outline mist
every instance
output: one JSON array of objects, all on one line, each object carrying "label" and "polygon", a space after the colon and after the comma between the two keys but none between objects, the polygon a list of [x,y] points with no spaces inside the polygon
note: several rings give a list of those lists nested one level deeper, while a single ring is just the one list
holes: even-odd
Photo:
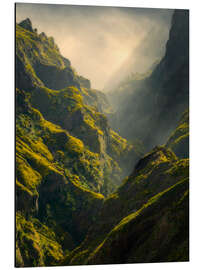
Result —
[{"label": "mist", "polygon": [[156,60],[162,57],[164,53],[170,27],[171,17],[174,10],[161,9],[131,8],[109,7],[81,6],[42,4],[32,4],[18,3],[16,6],[16,21],[19,22],[28,17],[31,19],[34,28],[37,28],[39,33],[44,32],[49,36],[53,36],[63,56],[70,60],[77,73],[91,80],[92,87],[101,90],[112,81],[121,69],[126,71],[122,73],[135,72],[144,72]]}]

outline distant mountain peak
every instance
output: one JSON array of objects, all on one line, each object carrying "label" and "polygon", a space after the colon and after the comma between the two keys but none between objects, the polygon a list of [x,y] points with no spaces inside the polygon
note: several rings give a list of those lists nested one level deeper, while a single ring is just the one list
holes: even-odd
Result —
[{"label": "distant mountain peak", "polygon": [[19,25],[20,26],[29,31],[34,32],[32,27],[32,23],[30,19],[28,18],[26,18],[26,19],[20,22]]}]

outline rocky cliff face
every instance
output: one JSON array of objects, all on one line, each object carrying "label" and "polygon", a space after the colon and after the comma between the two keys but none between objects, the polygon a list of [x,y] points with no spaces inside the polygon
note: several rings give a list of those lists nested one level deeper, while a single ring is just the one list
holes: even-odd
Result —
[{"label": "rocky cliff face", "polygon": [[[166,46],[166,51],[165,55],[158,65],[154,69],[152,73],[146,76],[143,80],[134,79],[121,86],[121,103],[118,99],[117,110],[111,124],[125,137],[131,140],[136,137],[142,140],[147,148],[150,149],[154,146],[161,143],[165,143],[171,131],[173,131],[177,124],[183,111],[187,109],[189,105],[189,12],[186,10],[175,10],[172,19],[172,23],[169,35],[169,39]],[[111,93],[110,98],[113,101],[116,95],[116,88],[115,91]]]},{"label": "rocky cliff face", "polygon": [[[71,65],[70,61],[62,56],[52,37],[47,37],[45,33],[38,34],[36,29],[33,30],[31,21],[27,19],[16,26],[16,204],[17,216],[16,239],[17,251],[16,266],[24,266],[55,265],[64,255],[64,250],[71,250],[83,240],[89,227],[94,221],[103,202],[104,196],[113,190],[132,167],[134,162],[141,154],[135,146],[131,145],[110,128],[108,121],[103,112],[108,109],[108,103],[105,97],[101,92],[91,89],[91,85],[89,80],[77,74]],[[43,235],[51,241],[43,241]]]}]

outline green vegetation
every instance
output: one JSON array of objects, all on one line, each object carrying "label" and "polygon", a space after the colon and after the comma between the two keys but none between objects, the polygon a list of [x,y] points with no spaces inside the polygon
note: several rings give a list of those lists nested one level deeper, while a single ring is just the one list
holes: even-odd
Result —
[{"label": "green vegetation", "polygon": [[[38,34],[27,30],[17,24],[16,27],[16,37],[17,51],[17,55],[23,54],[24,56],[29,55],[29,60],[31,60],[31,64],[35,61],[39,61],[47,65],[54,65],[60,67],[61,69],[65,68],[64,61],[63,63],[63,58],[54,42],[53,38],[47,38],[45,34],[38,35]],[[33,51],[31,55],[28,54],[29,50]]]},{"label": "green vegetation", "polygon": [[16,215],[16,266],[21,267],[27,267],[53,265],[58,265],[59,261],[63,258],[63,252],[61,246],[57,241],[55,233],[49,228],[43,224],[37,219],[32,218],[27,221],[24,216],[19,212],[17,212]]},{"label": "green vegetation", "polygon": [[[145,262],[162,261],[175,261],[178,256],[178,251],[182,254],[179,260],[188,260],[188,254],[187,246],[188,236],[188,211],[186,206],[188,205],[188,179],[189,175],[188,160],[178,160],[173,152],[163,147],[157,147],[139,161],[133,172],[123,183],[116,192],[107,197],[103,205],[93,231],[89,233],[83,243],[69,254],[64,261],[62,265],[71,264],[87,264],[140,262],[147,261]],[[162,240],[163,249],[169,250],[164,255],[159,254],[159,246]],[[184,231],[186,242],[182,245],[181,235],[183,231],[181,226],[185,226]],[[172,256],[170,255],[173,250],[170,246],[177,245],[177,253]],[[164,230],[167,230],[168,240],[164,239],[165,235],[162,226],[165,226]],[[144,251],[148,245],[151,247],[147,255]],[[162,215],[166,217],[165,225],[162,225]],[[178,222],[172,220],[170,216],[175,216]],[[159,255],[159,260],[155,258]],[[109,257],[107,254],[113,254]]]},{"label": "green vegetation", "polygon": [[166,142],[166,146],[172,149],[177,156],[181,158],[185,158],[189,157],[189,110],[186,110],[182,116],[177,127],[173,133],[171,135],[167,143]]},{"label": "green vegetation", "polygon": [[[188,179],[184,179],[164,191],[159,193],[153,197],[137,211],[121,220],[119,224],[113,228],[103,241],[89,256],[84,262],[89,264],[112,263],[150,262],[159,261],[183,261],[188,260],[188,252],[187,245],[189,237],[188,230],[189,223],[188,216]],[[183,224],[177,217],[177,215],[187,222]],[[159,213],[155,212],[157,207],[159,208]],[[143,253],[148,248],[148,254]],[[142,240],[142,244],[137,244]],[[146,239],[143,243],[142,239]],[[111,253],[111,256],[106,255]],[[166,253],[166,248],[168,249]]]},{"label": "green vegetation", "polygon": [[84,150],[84,145],[82,141],[74,137],[70,136],[68,141],[65,146],[65,147],[70,154],[77,155],[82,155]]}]

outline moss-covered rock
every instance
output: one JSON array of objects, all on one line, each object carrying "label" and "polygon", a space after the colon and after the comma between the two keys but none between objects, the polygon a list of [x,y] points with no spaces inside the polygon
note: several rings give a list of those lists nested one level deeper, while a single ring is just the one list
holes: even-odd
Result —
[{"label": "moss-covered rock", "polygon": [[[180,260],[188,260],[188,213],[187,204],[189,168],[188,159],[179,160],[173,152],[163,147],[157,147],[138,162],[130,176],[125,179],[123,183],[116,192],[112,194],[105,200],[95,224],[90,229],[84,242],[77,248],[71,252],[64,262],[64,264],[80,264],[115,263],[165,261],[177,260],[177,254],[172,257],[173,250],[169,248],[175,238],[181,254]],[[162,216],[166,211],[167,227],[171,238],[167,243],[163,242],[165,253],[161,251],[155,239],[150,244],[150,233],[152,233],[152,237],[160,233],[156,226],[162,226]],[[146,233],[144,228],[139,222],[137,229],[121,227],[133,218],[135,218],[147,208],[154,209],[149,211],[142,220],[143,224],[148,224]],[[168,220],[168,215],[176,215],[178,224]],[[180,226],[185,226],[185,235],[181,237],[182,227]],[[146,246],[151,246],[151,253],[143,251],[148,247]],[[162,196],[168,198],[163,205],[161,201]],[[181,210],[179,209],[175,212],[179,204],[183,203]],[[105,245],[106,241],[112,244],[108,247]],[[120,234],[120,227],[125,229]],[[111,242],[111,235],[116,235]],[[160,239],[164,239],[162,232],[160,236]],[[133,250],[139,255],[134,256]],[[184,190],[178,189],[184,185]],[[103,255],[96,255],[100,253],[100,248]],[[140,253],[135,250],[143,250]],[[154,227],[155,232],[151,232]],[[131,255],[131,246],[133,247]],[[150,221],[149,225],[146,220]],[[117,244],[113,246],[115,241]]]},{"label": "moss-covered rock", "polygon": [[63,251],[60,244],[57,241],[56,235],[52,230],[42,223],[37,219],[32,218],[27,220],[19,211],[16,214],[16,266],[19,267],[47,266],[53,265],[57,265],[63,257]]},{"label": "moss-covered rock", "polygon": [[180,181],[174,185],[153,197],[137,211],[121,220],[119,224],[115,226],[101,243],[95,249],[84,262],[88,264],[134,263],[188,261],[189,259],[189,217],[188,178]]},{"label": "moss-covered rock", "polygon": [[[112,164],[118,164],[123,172],[120,174],[117,165],[113,168],[104,169],[107,171],[111,171],[121,180],[123,176],[127,174],[128,168],[126,169],[127,164],[130,164],[140,157],[140,152],[131,146],[126,147],[125,151],[119,150],[123,159],[117,160],[114,151],[108,150],[113,148],[113,140],[111,140],[111,131],[106,117],[103,112],[109,111],[109,104],[104,94],[99,91],[91,89],[90,82],[85,78],[78,75],[72,67],[69,60],[63,57],[53,39],[54,38],[47,37],[45,33],[38,34],[37,31],[30,31],[23,23],[16,26],[16,43],[17,71],[16,78],[19,91],[27,94],[29,91],[30,99],[27,103],[28,96],[25,97],[27,104],[31,103],[32,107],[36,108],[42,114],[43,118],[69,132],[75,137],[81,140],[89,149],[92,152],[101,154],[100,160],[104,161],[104,155],[106,160],[105,168],[107,168],[111,158],[116,159]],[[57,136],[61,137],[65,135],[57,133]],[[114,183],[118,182],[113,175]],[[26,20],[26,24],[31,24],[29,20]],[[116,147],[123,148],[120,140],[121,145]],[[99,170],[103,171],[102,166]],[[54,141],[52,145],[54,148]]]},{"label": "moss-covered rock", "polygon": [[17,87],[26,91],[32,90],[37,86],[46,86],[53,89],[61,89],[69,85],[76,85],[80,88],[80,85],[74,70],[70,65],[70,62],[61,56],[60,52],[52,37],[47,37],[45,33],[41,33],[39,36],[36,31],[30,31],[29,27],[24,27],[24,22],[16,25],[16,43],[17,77]]},{"label": "moss-covered rock", "polygon": [[[91,152],[85,147],[82,141],[72,136],[65,130],[49,121],[45,120],[40,112],[29,104],[27,111],[22,113],[21,109],[17,115],[16,160],[16,174],[17,178],[16,187],[16,209],[27,218],[37,217],[42,222],[51,230],[55,232],[58,238],[58,243],[62,246],[63,250],[73,249],[77,243],[82,241],[89,227],[92,223],[103,200],[103,196],[89,189],[98,191],[103,184],[102,180],[98,181],[101,176],[99,160],[99,155]],[[85,222],[78,223],[78,217],[88,217]],[[77,188],[78,192],[73,191],[72,180]],[[81,170],[80,163],[88,163]],[[42,259],[39,260],[36,265],[43,265]],[[49,263],[54,266],[54,261]],[[20,263],[20,254],[18,262]],[[88,177],[92,174],[92,178]],[[45,261],[45,265],[49,264]]]},{"label": "moss-covered rock", "polygon": [[171,148],[178,157],[183,158],[188,158],[189,156],[189,110],[186,110],[182,116],[177,127],[170,137],[165,146]]}]

